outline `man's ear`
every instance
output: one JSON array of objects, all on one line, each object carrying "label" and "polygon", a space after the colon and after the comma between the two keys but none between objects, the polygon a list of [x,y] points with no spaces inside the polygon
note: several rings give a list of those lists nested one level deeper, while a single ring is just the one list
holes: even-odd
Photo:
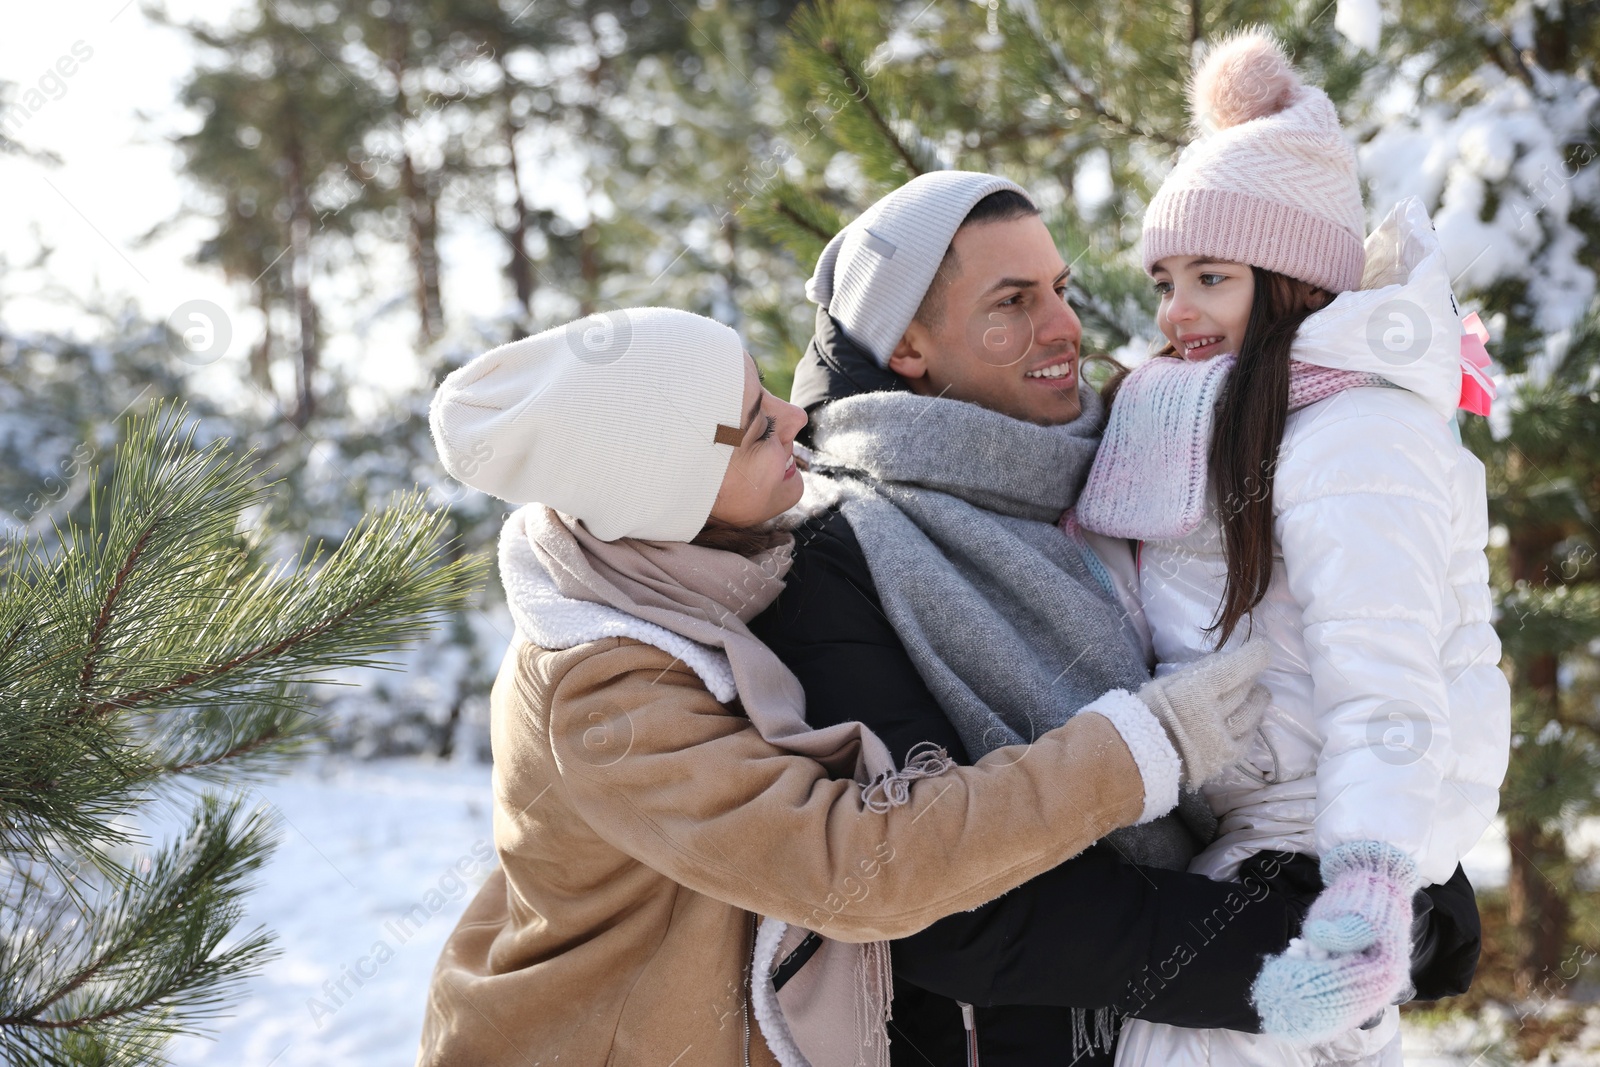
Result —
[{"label": "man's ear", "polygon": [[928,371],[927,363],[924,351],[928,342],[926,331],[920,328],[920,324],[913,321],[892,352],[888,362],[888,368],[899,376],[914,382],[925,377]]}]

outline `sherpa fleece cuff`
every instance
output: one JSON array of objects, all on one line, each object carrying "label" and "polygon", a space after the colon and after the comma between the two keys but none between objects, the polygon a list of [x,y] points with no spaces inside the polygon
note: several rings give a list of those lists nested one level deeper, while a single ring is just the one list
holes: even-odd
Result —
[{"label": "sherpa fleece cuff", "polygon": [[1131,752],[1143,780],[1145,800],[1144,808],[1135,825],[1147,823],[1173,809],[1178,802],[1181,761],[1163,726],[1142,700],[1124,690],[1118,689],[1107,692],[1087,705],[1082,711],[1099,713],[1112,723]]}]

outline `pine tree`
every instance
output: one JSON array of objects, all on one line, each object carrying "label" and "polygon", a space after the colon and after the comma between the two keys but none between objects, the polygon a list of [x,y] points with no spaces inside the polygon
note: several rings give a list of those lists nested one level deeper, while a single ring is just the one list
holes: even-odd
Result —
[{"label": "pine tree", "polygon": [[[200,260],[218,263],[229,276],[254,286],[270,333],[274,309],[283,305],[291,322],[295,398],[285,409],[294,426],[304,429],[322,401],[322,327],[318,309],[319,280],[339,242],[351,239],[356,212],[348,208],[373,192],[350,172],[350,155],[381,110],[369,84],[332,59],[341,54],[339,11],[331,6],[276,0],[256,5],[247,24],[220,31],[195,22],[179,28],[211,58],[189,75],[180,91],[180,102],[202,115],[200,128],[177,139],[185,159],[185,171],[218,221],[217,233],[201,248]],[[264,346],[254,371],[259,386],[269,390],[272,350]]]},{"label": "pine tree", "polygon": [[[361,523],[332,554],[309,546],[297,560],[270,564],[260,557],[271,529],[259,520],[270,496],[249,453],[234,454],[224,438],[203,443],[181,407],[163,405],[130,420],[107,483],[95,479],[85,523],[66,522],[50,550],[39,540],[8,543],[0,578],[0,1053],[5,1063],[24,1064],[154,1064],[172,1034],[197,1031],[231,1001],[239,982],[272,954],[268,931],[237,932],[242,896],[274,845],[271,818],[249,807],[237,786],[283,765],[316,734],[303,685],[344,667],[377,665],[439,617],[460,607],[483,568],[475,556],[441,566],[436,557],[445,519],[411,493]],[[145,852],[132,819],[157,811],[187,811],[186,828],[175,840]]]},{"label": "pine tree", "polygon": [[[1511,859],[1507,915],[1517,935],[1517,956],[1513,963],[1516,995],[1547,999],[1572,979],[1572,928],[1582,893],[1565,835],[1576,819],[1596,813],[1600,771],[1596,706],[1600,665],[1592,646],[1600,634],[1600,542],[1591,519],[1600,503],[1600,459],[1588,445],[1600,431],[1600,399],[1593,384],[1600,378],[1600,314],[1593,310],[1569,336],[1561,359],[1512,380],[1503,401],[1511,408],[1499,435],[1485,423],[1468,427],[1467,439],[1489,468],[1492,521],[1508,532],[1494,559],[1500,611],[1498,626],[1513,679],[1513,758],[1501,798]],[[1511,366],[1528,365],[1511,354],[1501,355]]]},{"label": "pine tree", "polygon": [[[345,15],[345,26],[354,26],[383,74],[375,95],[388,103],[388,115],[376,116],[381,143],[377,151],[364,151],[361,165],[352,169],[362,183],[377,181],[393,189],[405,224],[405,241],[411,265],[418,325],[418,348],[425,349],[443,334],[445,325],[441,288],[439,209],[444,167],[423,167],[418,150],[432,110],[421,105],[426,93],[422,87],[435,52],[433,30],[442,5],[411,0],[394,0],[384,4],[371,4]],[[364,205],[381,213],[389,198],[367,197]]]},{"label": "pine tree", "polygon": [[1593,58],[1600,45],[1600,12],[1582,4],[1526,8],[1496,2],[1486,9],[1447,0],[1414,5],[1384,38],[1383,64],[1392,71],[1390,112],[1378,112],[1362,159],[1377,199],[1419,194],[1430,208],[1456,278],[1457,293],[1492,327],[1491,351],[1506,373],[1493,421],[1466,420],[1466,437],[1489,471],[1490,515],[1502,542],[1494,554],[1499,622],[1513,689],[1513,755],[1501,805],[1511,857],[1507,907],[1515,937],[1514,987],[1518,996],[1547,998],[1571,981],[1575,941],[1597,943],[1568,835],[1577,819],[1596,813],[1600,766],[1600,711],[1594,679],[1600,668],[1592,643],[1600,633],[1600,536],[1594,525],[1600,490],[1596,381],[1600,379],[1600,310],[1595,283],[1600,267],[1600,91],[1594,83]]},{"label": "pine tree", "polygon": [[[481,57],[494,74],[464,92],[459,107],[473,115],[476,150],[462,149],[463,203],[473,215],[491,219],[508,246],[507,272],[516,303],[532,329],[640,303],[662,303],[708,313],[739,326],[742,306],[779,301],[771,267],[780,262],[763,236],[744,232],[737,188],[754,144],[765,136],[764,112],[771,109],[770,70],[782,26],[795,0],[762,0],[753,4],[643,5],[605,0],[509,9],[490,0],[450,4],[438,26],[463,58]],[[540,155],[556,149],[578,177],[578,218],[531,206],[529,192],[536,187]]]}]

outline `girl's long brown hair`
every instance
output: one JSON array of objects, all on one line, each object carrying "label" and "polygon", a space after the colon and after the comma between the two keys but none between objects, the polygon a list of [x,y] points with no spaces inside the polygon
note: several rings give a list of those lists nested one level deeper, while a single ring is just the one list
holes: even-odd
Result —
[{"label": "girl's long brown hair", "polygon": [[1208,459],[1219,508],[1227,571],[1223,596],[1213,623],[1207,629],[1219,648],[1265,595],[1273,572],[1273,520],[1272,495],[1278,454],[1288,414],[1291,344],[1304,319],[1325,304],[1331,295],[1303,281],[1254,267],[1254,300],[1236,362],[1216,411]]}]

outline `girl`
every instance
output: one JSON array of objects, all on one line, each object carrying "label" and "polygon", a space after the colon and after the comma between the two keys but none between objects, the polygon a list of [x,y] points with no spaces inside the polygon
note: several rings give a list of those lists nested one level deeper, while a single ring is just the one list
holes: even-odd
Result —
[{"label": "girl", "polygon": [[1460,445],[1452,416],[1463,393],[1462,334],[1441,254],[1420,204],[1405,201],[1365,243],[1356,163],[1327,95],[1298,81],[1280,47],[1262,31],[1245,31],[1209,53],[1190,93],[1202,136],[1187,149],[1153,201],[1145,220],[1143,257],[1161,298],[1157,322],[1170,345],[1124,380],[1077,516],[1088,529],[1142,540],[1139,588],[1163,670],[1259,634],[1270,640],[1272,705],[1247,757],[1203,790],[1220,820],[1219,836],[1190,869],[1230,880],[1245,857],[1268,848],[1320,856],[1324,888],[1307,918],[1302,941],[1265,965],[1254,990],[1265,1034],[1183,1030],[1134,1020],[1122,1032],[1119,1065],[1399,1063],[1398,1001],[1406,998],[1413,892],[1446,879],[1494,816],[1509,749],[1509,695],[1490,618],[1484,468]]},{"label": "girl", "polygon": [[[706,318],[666,309],[632,309],[497,347],[446,378],[429,412],[446,469],[466,483],[519,505],[500,536],[500,569],[518,631],[492,695],[495,842],[500,862],[447,941],[430,988],[418,1063],[429,1065],[803,1064],[886,1063],[887,955],[879,944],[999,895],[1068,858],[1113,829],[1155,818],[1176,803],[1181,755],[1195,780],[1237,759],[1248,732],[1224,728],[1230,713],[1253,729],[1267,694],[1251,683],[1265,656],[1229,654],[1135,696],[1111,692],[1030,747],[1005,747],[967,768],[927,753],[896,774],[885,746],[857,722],[808,731],[798,682],[744,625],[781,590],[793,539],[765,525],[800,499],[802,485],[790,449],[806,415],[765,391],[735,332]],[[791,1032],[773,995],[751,1007],[752,960],[756,913],[827,933],[805,1026]]]}]

